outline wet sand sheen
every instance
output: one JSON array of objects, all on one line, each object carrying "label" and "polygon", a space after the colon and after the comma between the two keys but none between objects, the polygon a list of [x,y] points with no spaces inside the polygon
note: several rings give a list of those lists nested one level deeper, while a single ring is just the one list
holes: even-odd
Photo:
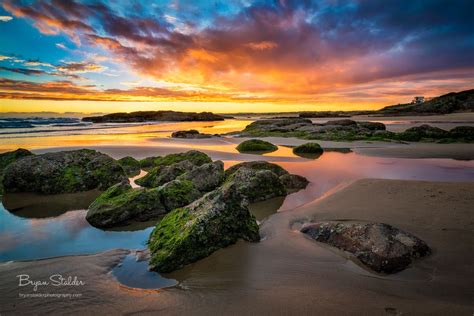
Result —
[{"label": "wet sand sheen", "polygon": [[[412,314],[468,314],[472,312],[470,282],[473,276],[473,254],[474,228],[470,208],[473,202],[474,183],[436,183],[413,181],[377,180],[360,180],[328,198],[292,211],[275,214],[263,223],[261,230],[264,240],[255,244],[242,242],[216,252],[209,257],[167,276],[181,281],[178,288],[158,291],[131,290],[120,285],[107,273],[127,252],[113,251],[101,255],[69,257],[33,262],[2,264],[0,268],[8,292],[0,298],[3,311],[13,310],[13,303],[18,311],[29,311],[33,305],[37,312],[58,311],[64,304],[62,300],[45,304],[36,304],[30,299],[12,299],[18,292],[15,275],[24,270],[39,278],[53,272],[78,274],[90,282],[86,287],[76,290],[83,293],[83,298],[73,300],[77,313],[92,312],[98,308],[103,312],[148,313],[164,312],[168,314],[190,313],[194,314],[223,313],[251,314],[262,313],[289,313],[356,314],[396,312]],[[409,269],[390,277],[383,277],[369,273],[336,252],[308,239],[294,229],[294,223],[307,219],[353,219],[381,221],[409,231],[423,239],[435,250],[433,255],[416,263]]]}]

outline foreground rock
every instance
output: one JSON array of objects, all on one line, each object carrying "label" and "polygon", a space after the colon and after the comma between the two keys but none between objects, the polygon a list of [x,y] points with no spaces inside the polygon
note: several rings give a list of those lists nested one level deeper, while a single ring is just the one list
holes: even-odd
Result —
[{"label": "foreground rock", "polygon": [[191,112],[159,111],[136,111],[138,112],[124,113],[114,113],[101,116],[85,117],[81,120],[89,122],[98,123],[112,122],[116,123],[135,122],[167,121],[216,121],[225,119],[223,116],[217,115],[210,112],[203,112],[199,113]]},{"label": "foreground rock", "polygon": [[171,136],[173,138],[179,138],[192,139],[196,139],[211,138],[216,135],[201,133],[199,131],[195,130],[187,130],[185,131],[177,131],[172,133]]},{"label": "foreground rock", "polygon": [[[187,205],[198,199],[208,192],[216,188],[221,185],[224,179],[223,163],[220,160],[197,167],[191,164],[194,167],[189,172],[185,172],[178,177],[174,173],[174,176],[168,176],[173,173],[166,173],[168,177],[160,186],[149,188],[137,188],[133,189],[128,183],[122,183],[115,186],[106,191],[91,204],[86,218],[93,226],[100,227],[111,227],[119,225],[125,225],[131,221],[144,221],[152,219],[176,209]],[[163,168],[168,168],[185,163],[190,164],[189,161],[182,161],[175,164]]]},{"label": "foreground rock", "polygon": [[82,150],[68,151],[49,153],[25,157],[11,164],[5,169],[4,174],[3,184],[5,192],[33,192],[47,194],[69,193],[85,191],[94,189],[105,190],[115,184],[127,179],[123,168],[112,158],[106,155],[93,150],[83,149]]},{"label": "foreground rock", "polygon": [[162,157],[156,158],[150,163],[155,167],[150,170],[148,174],[141,178],[134,181],[139,185],[145,187],[156,187],[170,181],[187,172],[192,170],[196,167],[212,162],[211,158],[202,152],[192,150],[184,153],[172,154]]},{"label": "foreground rock", "polygon": [[243,198],[236,186],[232,181],[223,186],[207,194],[198,200],[183,208],[176,209],[164,217],[151,234],[148,244],[151,253],[150,268],[155,271],[167,273],[208,256],[217,250],[235,243],[239,239],[255,242],[260,240],[257,222],[248,209],[247,200]]},{"label": "foreground rock", "polygon": [[143,169],[148,171],[154,168],[154,167],[167,166],[186,160],[190,161],[195,165],[203,165],[201,164],[212,162],[211,158],[209,156],[202,152],[194,150],[192,150],[182,153],[170,154],[162,157],[160,156],[148,157],[140,160],[140,164]]},{"label": "foreground rock", "polygon": [[21,148],[17,149],[18,150],[2,153],[0,155],[0,194],[4,193],[3,192],[3,186],[2,184],[3,180],[3,176],[5,168],[12,163],[22,158],[33,155],[34,154],[25,149]]},{"label": "foreground rock", "polygon": [[240,152],[255,152],[266,153],[275,151],[279,148],[277,146],[271,143],[262,140],[256,139],[253,139],[242,142],[235,148]]},{"label": "foreground rock", "polygon": [[134,158],[129,156],[127,156],[122,158],[117,161],[122,167],[127,175],[127,176],[132,177],[139,174],[141,169],[140,162]]},{"label": "foreground rock", "polygon": [[287,170],[276,164],[265,161],[252,161],[250,162],[243,162],[235,165],[229,168],[225,171],[225,177],[227,178],[233,174],[241,168],[249,168],[255,170],[267,170],[271,171],[277,175],[277,176],[281,176],[289,173],[288,172]]},{"label": "foreground rock", "polygon": [[114,185],[102,194],[90,205],[86,218],[89,223],[96,227],[111,227],[116,225],[125,224],[130,220],[145,221],[149,219],[166,213],[166,209],[161,201],[161,195],[158,189],[145,189],[141,188],[133,189],[127,181]]},{"label": "foreground rock", "polygon": [[384,273],[389,274],[401,271],[405,269],[411,264],[414,259],[426,256],[431,253],[430,248],[420,239],[408,233],[386,224],[376,223],[342,222],[330,221],[305,224],[300,231],[317,241],[325,243],[350,253],[356,257],[360,262],[369,268],[379,273]]}]

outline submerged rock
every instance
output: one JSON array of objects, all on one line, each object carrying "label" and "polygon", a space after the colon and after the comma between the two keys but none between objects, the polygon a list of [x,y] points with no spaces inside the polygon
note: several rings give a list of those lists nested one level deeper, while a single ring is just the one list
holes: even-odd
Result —
[{"label": "submerged rock", "polygon": [[176,138],[195,139],[210,138],[214,136],[214,135],[202,133],[196,130],[188,130],[184,131],[177,131],[172,133],[171,136],[172,138]]},{"label": "submerged rock", "polygon": [[18,150],[2,153],[0,155],[0,194],[4,193],[3,192],[3,184],[2,186],[3,178],[3,174],[6,167],[12,163],[22,158],[33,155],[34,154],[25,149],[21,148],[17,149]]},{"label": "submerged rock", "polygon": [[288,172],[287,170],[276,164],[265,161],[253,161],[249,162],[243,162],[235,165],[229,168],[225,171],[225,177],[227,178],[233,174],[238,170],[241,168],[249,168],[255,170],[267,170],[271,171],[277,175],[277,176],[281,176],[289,173]]},{"label": "submerged rock", "polygon": [[235,243],[239,239],[256,242],[260,240],[257,224],[255,218],[249,212],[246,199],[242,197],[234,183],[231,182],[205,195],[200,199],[185,207],[176,209],[167,215],[163,219],[156,227],[150,236],[148,243],[151,255],[150,268],[155,271],[168,273],[208,256],[217,250]]},{"label": "submerged rock", "polygon": [[124,224],[131,220],[140,221],[144,221],[166,213],[167,211],[161,200],[161,194],[159,189],[149,189],[139,188],[133,189],[127,181],[125,181],[111,187],[103,193],[90,205],[86,218],[89,223],[96,227],[109,227]]},{"label": "submerged rock", "polygon": [[306,143],[293,148],[293,152],[294,154],[305,158],[309,158],[314,159],[319,157],[323,154],[323,150],[319,144],[317,143],[311,142],[313,143]]},{"label": "submerged rock", "polygon": [[263,152],[261,153],[277,151],[278,147],[277,146],[271,143],[262,140],[256,139],[250,139],[252,140],[247,140],[239,144],[236,148],[239,152]]},{"label": "submerged rock", "polygon": [[5,169],[3,183],[5,192],[32,192],[48,194],[67,193],[86,191],[94,189],[104,190],[115,184],[127,179],[123,168],[112,158],[94,150],[83,149],[81,150],[68,151],[49,153],[25,157],[11,164]]},{"label": "submerged rock", "polygon": [[401,271],[407,268],[415,258],[424,257],[432,252],[425,242],[413,235],[386,224],[379,223],[347,222],[329,221],[327,222],[319,222],[306,224],[301,228],[301,232],[306,234],[317,241],[325,243],[350,253],[356,257],[360,262],[372,270],[381,273],[385,273],[389,274]]},{"label": "submerged rock", "polygon": [[127,175],[127,176],[132,177],[139,174],[141,169],[140,162],[134,158],[129,156],[127,156],[118,160],[118,162],[122,167]]}]

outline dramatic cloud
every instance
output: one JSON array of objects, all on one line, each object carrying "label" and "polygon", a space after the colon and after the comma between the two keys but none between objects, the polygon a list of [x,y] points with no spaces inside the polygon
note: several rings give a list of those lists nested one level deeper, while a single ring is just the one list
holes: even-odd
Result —
[{"label": "dramatic cloud", "polygon": [[13,18],[10,16],[0,16],[0,22],[7,22],[12,20]]},{"label": "dramatic cloud", "polygon": [[[111,55],[114,61],[125,64],[139,76],[165,82],[195,87],[194,94],[203,93],[203,100],[207,100],[207,94],[230,100],[282,100],[312,102],[323,102],[331,98],[338,100],[360,98],[374,104],[373,91],[359,92],[362,87],[374,86],[388,94],[381,97],[384,102],[400,95],[440,92],[446,89],[458,90],[469,85],[469,81],[455,76],[461,72],[471,74],[474,67],[474,18],[474,0],[439,0],[425,1],[417,0],[401,3],[395,0],[333,1],[258,1],[209,16],[200,15],[199,10],[191,9],[189,15],[185,4],[174,15],[161,10],[144,9],[137,3],[132,9],[119,1],[113,6],[105,3],[52,0],[34,1],[26,6],[17,1],[4,0],[3,8],[17,17],[29,18],[43,34],[66,34],[79,45],[87,45],[104,49]],[[56,71],[68,74],[104,71],[103,66],[84,63],[70,63],[57,66]],[[155,93],[162,98],[161,91],[143,89],[127,90],[131,99]],[[174,90],[178,95],[166,94],[172,97],[196,97],[188,92],[184,95]],[[409,79],[417,89],[407,89]],[[441,72],[446,80],[436,80]],[[110,90],[109,94],[114,95],[116,91]]]}]

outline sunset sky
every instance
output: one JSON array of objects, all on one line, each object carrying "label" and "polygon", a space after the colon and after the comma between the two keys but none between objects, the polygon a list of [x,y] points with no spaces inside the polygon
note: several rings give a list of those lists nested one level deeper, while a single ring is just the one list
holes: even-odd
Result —
[{"label": "sunset sky", "polygon": [[36,1],[0,0],[0,112],[17,111],[104,112],[171,109],[181,111],[245,112],[282,111],[376,109],[386,105],[408,102],[416,95],[434,96],[449,92],[474,88],[474,0],[418,1],[382,0],[338,1],[254,1],[250,0],[230,1],[115,1],[46,0]]}]

